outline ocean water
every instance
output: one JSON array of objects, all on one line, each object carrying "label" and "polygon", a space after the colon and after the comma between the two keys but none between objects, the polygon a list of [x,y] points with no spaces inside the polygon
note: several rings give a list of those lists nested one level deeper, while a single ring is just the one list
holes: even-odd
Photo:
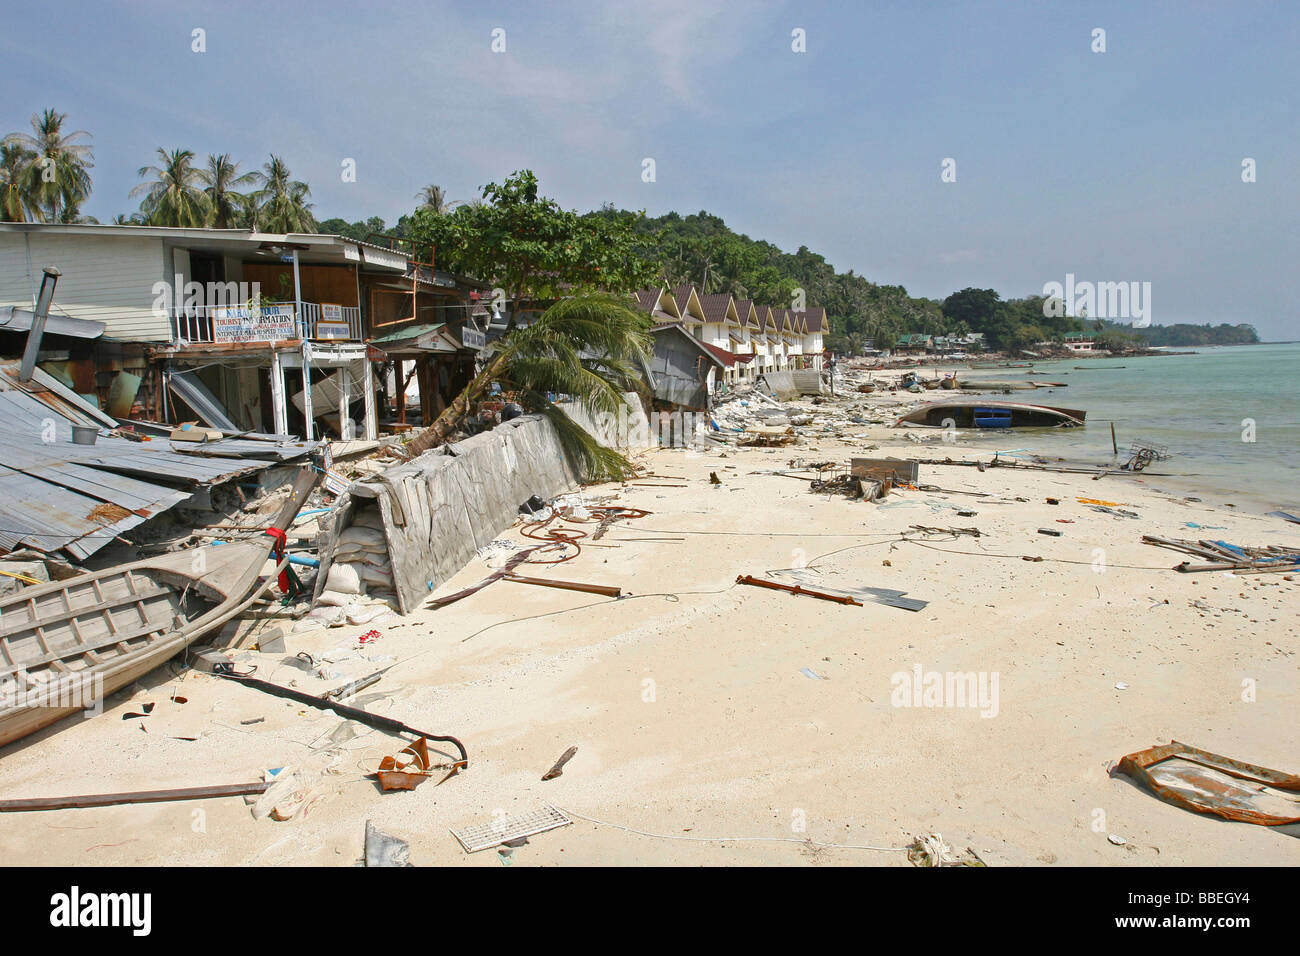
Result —
[{"label": "ocean water", "polygon": [[1035,361],[1032,369],[976,369],[964,374],[969,380],[1025,381],[1028,371],[1048,373],[1026,379],[1068,382],[1068,387],[1014,392],[1003,399],[1087,410],[1086,427],[1073,429],[1025,429],[979,437],[978,444],[1000,450],[1029,449],[1036,453],[1088,464],[1114,464],[1109,423],[1114,421],[1121,462],[1133,440],[1168,446],[1171,459],[1151,464],[1147,470],[1179,477],[1149,484],[1195,496],[1198,489],[1208,493],[1207,501],[1246,501],[1255,507],[1294,509],[1300,506],[1300,343],[1195,349],[1196,354],[1127,358],[1070,359],[1048,362]]}]

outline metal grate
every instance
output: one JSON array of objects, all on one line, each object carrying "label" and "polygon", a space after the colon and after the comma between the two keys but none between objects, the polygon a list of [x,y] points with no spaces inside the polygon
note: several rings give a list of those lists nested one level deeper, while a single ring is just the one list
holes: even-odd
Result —
[{"label": "metal grate", "polygon": [[451,833],[468,853],[472,853],[571,824],[572,820],[561,811],[549,804],[534,810],[502,815],[491,823],[473,825],[458,831],[453,829]]}]

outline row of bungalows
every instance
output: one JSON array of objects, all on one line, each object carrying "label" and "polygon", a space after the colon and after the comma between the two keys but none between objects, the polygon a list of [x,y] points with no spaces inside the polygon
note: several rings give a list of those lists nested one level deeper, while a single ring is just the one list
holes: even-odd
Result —
[{"label": "row of bungalows", "polygon": [[[406,423],[407,389],[418,383],[421,420],[430,422],[472,377],[476,358],[486,342],[489,320],[480,284],[417,261],[382,236],[373,243],[335,235],[262,233],[248,230],[84,224],[0,223],[0,330],[23,327],[22,315],[30,317],[46,267],[60,271],[50,316],[82,321],[81,328],[102,328],[94,337],[51,339],[38,358],[42,368],[80,396],[119,418],[171,423],[195,420],[224,431],[350,439],[377,437],[381,417]],[[23,349],[22,339],[0,334],[0,354]]]},{"label": "row of bungalows", "polygon": [[893,352],[899,355],[937,354],[942,355],[985,351],[986,345],[984,333],[971,333],[964,335],[936,336],[923,333],[909,333],[900,335],[895,344]]},{"label": "row of bungalows", "polygon": [[674,329],[687,334],[715,359],[709,370],[709,393],[717,386],[751,383],[766,372],[824,368],[824,337],[830,331],[824,307],[798,309],[779,308],[723,293],[703,294],[692,285],[684,285],[673,288],[647,289],[636,292],[637,305],[655,320],[654,331],[657,340]]}]

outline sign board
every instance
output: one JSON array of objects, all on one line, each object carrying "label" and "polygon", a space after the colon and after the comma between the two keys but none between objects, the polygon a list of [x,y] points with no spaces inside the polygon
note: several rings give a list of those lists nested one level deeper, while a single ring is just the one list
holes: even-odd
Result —
[{"label": "sign board", "polygon": [[210,313],[214,342],[274,342],[298,337],[292,305],[265,305],[260,308],[244,306],[214,307]]},{"label": "sign board", "polygon": [[486,337],[484,333],[466,324],[461,330],[461,340],[463,345],[467,348],[476,350],[480,350],[484,348],[486,344]]},{"label": "sign board", "polygon": [[343,315],[343,308],[340,304],[321,303],[321,318],[317,321],[314,338],[321,339],[348,339],[351,335],[350,327]]},{"label": "sign board", "polygon": [[340,495],[350,486],[351,480],[337,471],[332,470],[328,470],[325,475],[323,484],[326,491],[336,496]]},{"label": "sign board", "polygon": [[368,361],[379,363],[387,361],[387,354],[380,349],[372,345],[367,345],[366,350],[366,357]]}]

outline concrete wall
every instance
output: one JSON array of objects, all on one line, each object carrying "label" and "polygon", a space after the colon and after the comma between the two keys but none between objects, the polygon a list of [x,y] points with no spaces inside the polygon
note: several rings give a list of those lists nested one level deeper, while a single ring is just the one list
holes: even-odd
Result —
[{"label": "concrete wall", "polygon": [[328,571],[335,534],[346,527],[352,509],[376,498],[383,518],[400,610],[408,614],[428,598],[430,592],[463,568],[477,551],[514,523],[520,505],[534,494],[546,499],[575,488],[579,480],[562,448],[554,428],[541,416],[527,415],[464,441],[441,447],[364,482],[355,482],[336,504],[332,525],[321,540],[321,565],[317,586],[318,596]]}]

